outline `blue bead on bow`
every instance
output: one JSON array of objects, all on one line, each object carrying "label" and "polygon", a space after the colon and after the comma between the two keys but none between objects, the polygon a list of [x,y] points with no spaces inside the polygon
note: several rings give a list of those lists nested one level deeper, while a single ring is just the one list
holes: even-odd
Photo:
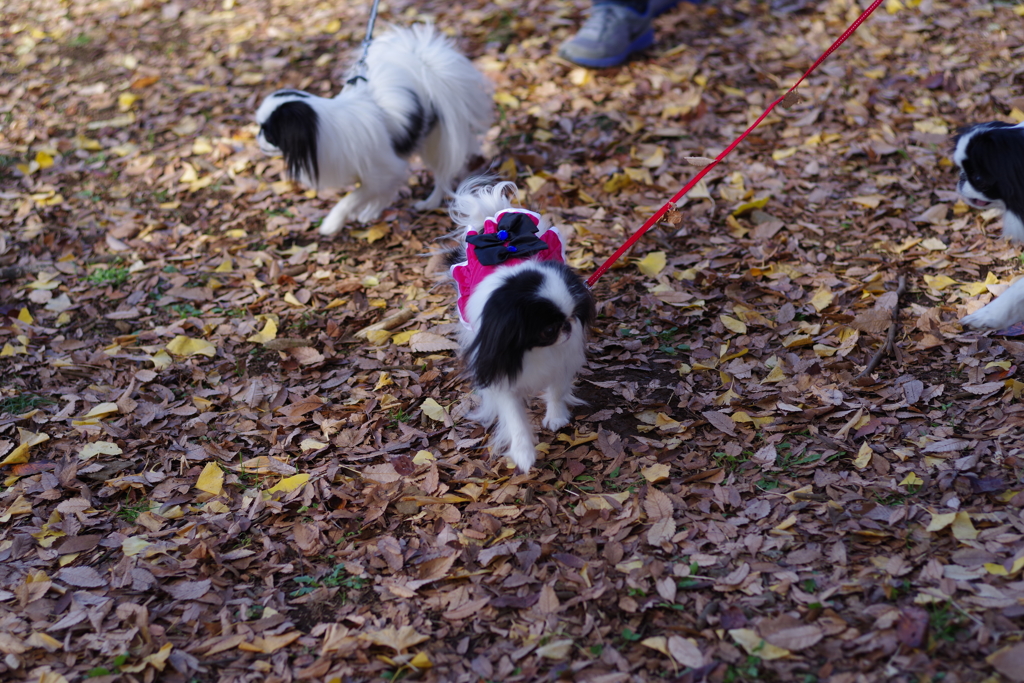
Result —
[{"label": "blue bead on bow", "polygon": [[511,258],[523,258],[532,254],[548,249],[548,245],[536,236],[538,228],[527,214],[510,212],[503,215],[498,224],[496,232],[472,235],[467,236],[467,242],[474,245],[476,257],[483,266],[494,266],[500,264]]}]

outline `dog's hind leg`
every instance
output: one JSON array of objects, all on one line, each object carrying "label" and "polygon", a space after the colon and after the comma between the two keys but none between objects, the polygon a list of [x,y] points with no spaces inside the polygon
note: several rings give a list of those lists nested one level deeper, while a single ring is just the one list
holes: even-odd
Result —
[{"label": "dog's hind leg", "polygon": [[418,211],[428,211],[438,208],[445,196],[450,194],[453,188],[456,176],[462,169],[466,159],[455,159],[453,151],[446,148],[442,126],[438,125],[426,138],[420,150],[420,155],[424,163],[431,171],[433,175],[434,185],[433,190],[427,198],[414,204],[414,208]]}]

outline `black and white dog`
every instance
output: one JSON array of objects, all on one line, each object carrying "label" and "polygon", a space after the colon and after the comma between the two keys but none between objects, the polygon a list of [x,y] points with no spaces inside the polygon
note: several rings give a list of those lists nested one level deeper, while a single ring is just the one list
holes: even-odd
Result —
[{"label": "black and white dog", "polygon": [[365,77],[357,77],[334,98],[328,99],[297,90],[280,90],[265,98],[255,115],[260,126],[258,145],[267,154],[283,154],[290,178],[317,189],[336,189],[359,185],[332,209],[319,228],[321,235],[335,236],[351,218],[365,223],[376,219],[395,198],[409,177],[409,157],[417,152],[434,175],[434,189],[428,197],[414,206],[418,211],[437,208],[470,158],[479,152],[479,135],[488,129],[492,115],[491,87],[483,75],[430,24],[421,24],[406,28],[392,28],[371,43],[367,56]]},{"label": "black and white dog", "polygon": [[559,233],[535,212],[513,207],[508,196],[517,190],[511,181],[488,185],[486,178],[465,181],[452,200],[450,212],[459,229],[460,246],[446,255],[450,274],[459,292],[458,309],[464,328],[460,344],[462,356],[482,403],[470,417],[488,426],[496,423],[491,442],[494,452],[510,456],[520,472],[527,472],[535,462],[537,438],[525,402],[542,395],[547,406],[543,426],[555,432],[571,420],[570,407],[582,403],[572,395],[575,376],[585,363],[586,333],[596,314],[592,295],[580,277],[566,264],[564,247]]},{"label": "black and white dog", "polygon": [[[956,137],[954,161],[961,171],[957,189],[968,204],[979,209],[997,208],[1003,212],[1003,236],[1013,241],[1024,242],[1024,124],[1015,125],[1001,122],[988,122],[966,128]],[[1019,279],[994,301],[960,320],[964,326],[995,329],[1004,328],[1024,320],[1024,279]]]}]

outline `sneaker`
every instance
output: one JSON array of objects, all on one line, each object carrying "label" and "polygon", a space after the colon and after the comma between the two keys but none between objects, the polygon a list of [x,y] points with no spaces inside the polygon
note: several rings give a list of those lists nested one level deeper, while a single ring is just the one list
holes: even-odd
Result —
[{"label": "sneaker", "polygon": [[564,43],[558,51],[561,57],[579,65],[594,68],[604,68],[620,65],[633,53],[650,47],[654,41],[654,34],[650,20],[675,6],[680,0],[648,0],[647,12],[641,14],[626,6],[611,2],[606,2],[594,5],[587,20],[575,36]]}]

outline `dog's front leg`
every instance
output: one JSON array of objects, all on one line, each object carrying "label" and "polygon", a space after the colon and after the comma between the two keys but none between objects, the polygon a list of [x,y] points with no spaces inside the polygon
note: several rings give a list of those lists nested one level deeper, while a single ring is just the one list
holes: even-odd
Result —
[{"label": "dog's front leg", "polygon": [[349,219],[349,216],[353,209],[354,203],[353,193],[350,193],[340,200],[331,210],[323,220],[319,228],[319,233],[324,236],[332,237],[339,233]]},{"label": "dog's front leg", "polygon": [[1024,277],[1016,281],[1000,296],[976,312],[965,317],[960,321],[963,326],[984,329],[999,329],[1008,327],[1018,322],[1024,321]]},{"label": "dog's front leg", "polygon": [[490,402],[488,409],[498,416],[493,441],[498,448],[506,447],[508,456],[512,459],[520,472],[525,473],[529,471],[536,459],[535,434],[527,412],[524,400],[511,391],[490,391],[483,399]]}]

